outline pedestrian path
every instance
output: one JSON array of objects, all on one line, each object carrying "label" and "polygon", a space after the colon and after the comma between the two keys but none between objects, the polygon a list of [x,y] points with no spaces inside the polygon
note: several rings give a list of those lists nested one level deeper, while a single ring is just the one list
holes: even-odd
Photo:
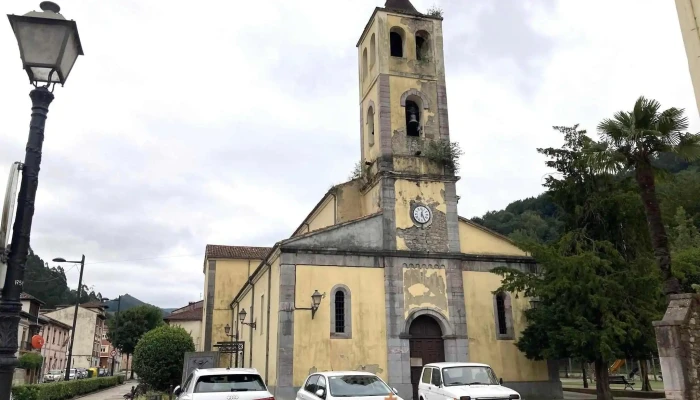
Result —
[{"label": "pedestrian path", "polygon": [[80,397],[79,400],[123,400],[123,395],[129,392],[132,386],[135,386],[139,383],[135,380],[131,380],[122,385],[119,385],[113,388],[107,390],[94,393],[88,395],[84,397]]}]

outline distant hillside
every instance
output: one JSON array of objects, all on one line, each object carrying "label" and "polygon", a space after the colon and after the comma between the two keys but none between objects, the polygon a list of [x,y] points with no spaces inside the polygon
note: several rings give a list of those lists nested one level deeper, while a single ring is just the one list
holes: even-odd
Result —
[{"label": "distant hillside", "polygon": [[[108,309],[107,309],[109,313],[116,313],[118,309],[122,312],[130,309],[136,307],[144,305],[150,305],[128,294],[121,295],[121,302],[119,305],[119,297],[110,300],[106,302]],[[166,316],[174,309],[171,308],[167,309],[160,309],[163,311],[163,315]]]}]

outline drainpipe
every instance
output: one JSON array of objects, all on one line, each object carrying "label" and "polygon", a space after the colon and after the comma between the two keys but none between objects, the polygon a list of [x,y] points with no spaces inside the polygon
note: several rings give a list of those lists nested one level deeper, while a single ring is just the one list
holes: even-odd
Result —
[{"label": "drainpipe", "polygon": [[267,321],[266,325],[267,329],[266,334],[266,349],[265,372],[265,380],[266,386],[269,382],[268,378],[269,376],[269,363],[270,341],[270,326],[271,310],[270,306],[271,290],[271,275],[272,273],[271,266],[268,262],[268,282],[267,297],[268,297],[266,306],[267,310]]}]

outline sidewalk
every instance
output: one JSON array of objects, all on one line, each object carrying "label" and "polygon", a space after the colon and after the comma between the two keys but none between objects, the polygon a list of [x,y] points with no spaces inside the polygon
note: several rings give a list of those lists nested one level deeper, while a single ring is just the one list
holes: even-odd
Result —
[{"label": "sidewalk", "polygon": [[78,398],[80,400],[123,400],[123,395],[130,392],[132,386],[136,386],[139,382],[135,380],[131,380],[126,382],[122,385],[117,386],[106,390],[97,392]]}]

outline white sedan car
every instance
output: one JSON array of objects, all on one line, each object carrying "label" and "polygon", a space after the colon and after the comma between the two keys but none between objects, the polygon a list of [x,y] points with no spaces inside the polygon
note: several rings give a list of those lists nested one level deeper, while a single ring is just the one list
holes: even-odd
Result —
[{"label": "white sedan car", "polygon": [[334,371],[332,372],[320,372],[312,374],[307,378],[303,386],[297,393],[296,400],[330,400],[338,398],[344,400],[383,400],[387,398],[394,400],[403,400],[397,394],[396,390],[391,388],[380,378],[374,374],[366,372],[352,371]]}]

